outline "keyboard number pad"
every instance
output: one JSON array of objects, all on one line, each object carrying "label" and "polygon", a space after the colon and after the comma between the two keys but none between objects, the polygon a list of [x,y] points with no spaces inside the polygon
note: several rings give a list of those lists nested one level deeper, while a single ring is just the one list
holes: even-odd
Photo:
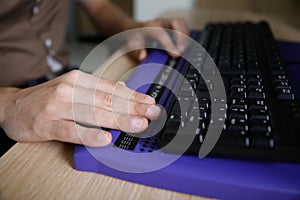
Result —
[{"label": "keyboard number pad", "polygon": [[[252,146],[264,148],[273,148],[275,144],[272,134],[272,129],[270,119],[269,109],[266,102],[266,94],[262,78],[260,74],[249,74],[243,75],[232,76],[231,79],[230,84],[224,84],[228,87],[226,91],[230,91],[230,94],[227,93],[228,97],[228,107],[227,114],[228,118],[226,119],[223,132],[219,142],[223,145],[233,145]],[[228,78],[224,78],[228,81]]]}]

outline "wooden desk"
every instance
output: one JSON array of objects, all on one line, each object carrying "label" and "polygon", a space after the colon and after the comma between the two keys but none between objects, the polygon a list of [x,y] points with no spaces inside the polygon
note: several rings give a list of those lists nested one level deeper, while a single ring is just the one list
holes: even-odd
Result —
[{"label": "wooden desk", "polygon": [[[202,198],[194,196],[155,188],[141,185],[94,173],[84,172],[77,171],[73,169],[73,145],[59,142],[45,142],[41,143],[24,144],[18,143],[3,156],[0,158],[0,199],[202,199]],[[192,28],[202,28],[204,24],[211,20],[216,21],[223,20],[254,20],[265,19],[269,20],[271,24],[276,37],[282,39],[300,41],[300,32],[296,29],[276,19],[269,16],[259,16],[249,13],[237,13],[206,10],[201,10],[187,11],[180,10],[166,13],[162,16],[167,17],[180,15],[185,17]],[[125,66],[123,73],[136,64],[127,57],[123,57],[114,63],[109,70],[109,74],[117,69],[118,73],[115,77],[109,76],[108,77],[115,79],[122,75],[122,70],[120,73],[120,67]],[[95,73],[100,73],[100,70]]]}]

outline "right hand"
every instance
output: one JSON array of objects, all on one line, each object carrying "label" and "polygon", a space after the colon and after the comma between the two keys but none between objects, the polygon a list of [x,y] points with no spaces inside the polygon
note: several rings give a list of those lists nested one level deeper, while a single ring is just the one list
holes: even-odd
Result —
[{"label": "right hand", "polygon": [[159,107],[155,105],[155,101],[152,97],[133,91],[121,83],[99,78],[76,70],[70,72],[45,83],[37,86],[25,89],[18,89],[11,93],[5,101],[4,105],[4,117],[0,124],[10,138],[20,142],[33,142],[55,140],[85,145],[94,147],[107,145],[111,142],[112,138],[111,134],[107,131],[99,128],[102,127],[121,130],[127,132],[136,133],[144,131],[148,126],[148,119],[156,120],[159,116],[161,111]]},{"label": "right hand", "polygon": [[[136,28],[140,28],[135,30],[133,35],[129,38],[128,45],[129,49],[137,49],[130,53],[136,60],[141,61],[145,59],[147,55],[146,46],[146,42],[147,38],[151,38],[157,41],[161,44],[163,49],[167,51],[169,55],[175,58],[179,57],[183,53],[187,47],[189,42],[188,37],[190,33],[187,22],[182,18],[173,18],[169,19],[157,19],[149,21],[142,23],[137,23]],[[166,30],[171,30],[174,38],[174,42],[170,35]]]}]

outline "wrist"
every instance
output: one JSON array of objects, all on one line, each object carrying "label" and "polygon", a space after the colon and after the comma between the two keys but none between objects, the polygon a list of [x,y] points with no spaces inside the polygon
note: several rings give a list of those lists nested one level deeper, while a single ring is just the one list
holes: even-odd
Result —
[{"label": "wrist", "polygon": [[0,99],[0,127],[3,127],[3,124],[5,120],[5,116],[6,110],[8,106],[10,103],[12,95],[16,92],[20,90],[21,89],[10,87],[0,87],[0,94],[1,98]]}]

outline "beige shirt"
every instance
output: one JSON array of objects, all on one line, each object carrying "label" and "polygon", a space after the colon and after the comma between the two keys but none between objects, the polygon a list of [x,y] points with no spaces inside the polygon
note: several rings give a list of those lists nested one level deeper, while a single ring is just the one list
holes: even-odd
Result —
[{"label": "beige shirt", "polygon": [[53,66],[49,66],[49,57],[51,57],[51,62],[57,62],[61,65],[67,65],[67,54],[65,42],[69,0],[1,0],[0,3],[0,86],[12,86],[19,85],[31,80],[51,74],[53,70]]}]

